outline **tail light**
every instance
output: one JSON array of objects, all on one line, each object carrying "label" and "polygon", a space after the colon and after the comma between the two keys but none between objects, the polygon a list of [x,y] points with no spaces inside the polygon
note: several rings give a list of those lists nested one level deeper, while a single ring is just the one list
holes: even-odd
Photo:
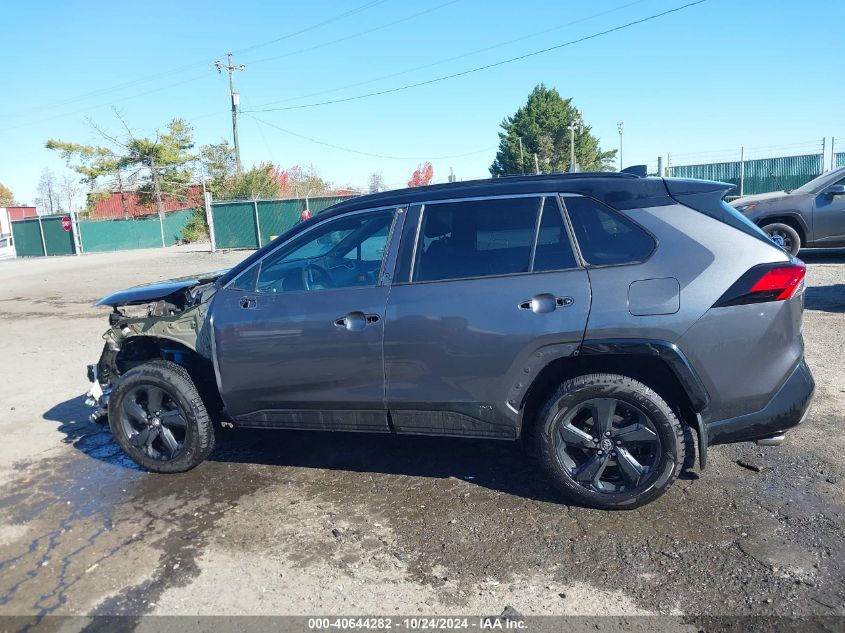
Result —
[{"label": "tail light", "polygon": [[795,262],[786,264],[780,263],[758,265],[750,269],[737,280],[712,307],[721,307],[766,302],[789,300],[802,291],[806,268],[804,264]]}]

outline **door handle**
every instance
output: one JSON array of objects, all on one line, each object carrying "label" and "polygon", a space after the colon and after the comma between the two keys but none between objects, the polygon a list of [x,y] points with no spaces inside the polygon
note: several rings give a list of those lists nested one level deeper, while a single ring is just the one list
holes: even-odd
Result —
[{"label": "door handle", "polygon": [[535,313],[549,313],[558,308],[571,306],[574,302],[574,298],[567,296],[557,297],[550,293],[540,293],[529,299],[518,304],[519,310],[529,310]]},{"label": "door handle", "polygon": [[379,322],[380,318],[377,314],[365,314],[359,311],[353,311],[344,316],[339,318],[334,321],[334,325],[339,328],[345,328],[346,330],[356,332],[364,330],[369,325],[373,325]]},{"label": "door handle", "polygon": [[257,301],[255,297],[243,297],[239,300],[239,304],[242,309],[257,309]]}]

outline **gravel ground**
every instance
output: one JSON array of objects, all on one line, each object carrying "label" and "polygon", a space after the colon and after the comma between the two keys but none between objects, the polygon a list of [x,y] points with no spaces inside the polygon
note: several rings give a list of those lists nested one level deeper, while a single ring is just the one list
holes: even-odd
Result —
[{"label": "gravel ground", "polygon": [[174,249],[0,263],[2,377],[0,393],[0,615],[177,614],[499,614],[507,605],[523,614],[614,615],[662,614],[695,632],[713,615],[845,615],[845,439],[841,430],[845,417],[845,250],[803,253],[809,266],[805,321],[806,354],[817,381],[817,394],[807,423],[791,432],[783,447],[729,446],[712,448],[707,470],[678,481],[663,498],[637,511],[608,513],[564,505],[516,446],[489,441],[288,432],[227,431],[210,459],[188,474],[165,476],[143,473],[122,455],[107,431],[86,421],[84,366],[98,357],[107,313],[90,305],[105,293],[137,283],[230,266],[246,254]]}]

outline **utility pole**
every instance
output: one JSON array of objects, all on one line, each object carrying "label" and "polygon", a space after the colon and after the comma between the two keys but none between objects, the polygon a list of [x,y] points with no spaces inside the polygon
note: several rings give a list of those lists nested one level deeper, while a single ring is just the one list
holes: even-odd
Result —
[{"label": "utility pole", "polygon": [[621,173],[623,166],[622,154],[623,140],[623,136],[624,122],[622,121],[617,122],[617,127],[619,135],[619,169]]},{"label": "utility pole", "polygon": [[153,193],[156,204],[160,227],[160,231],[161,247],[167,247],[163,225],[165,218],[165,210],[163,204],[160,178],[160,174],[158,170],[153,156],[149,156],[148,163],[152,178]]},{"label": "utility pole", "polygon": [[521,172],[523,175],[525,174],[524,161],[523,142],[521,136],[518,137],[518,138],[520,150],[520,162]]},{"label": "utility pole", "polygon": [[568,128],[570,132],[570,145],[571,151],[570,172],[577,172],[579,169],[575,159],[575,131],[578,130],[580,135],[583,131],[583,118],[581,112],[575,108],[574,114]]},{"label": "utility pole", "polygon": [[234,90],[234,84],[233,73],[236,71],[242,71],[247,67],[243,64],[234,66],[232,59],[232,53],[227,53],[227,64],[223,64],[220,60],[215,60],[214,65],[220,74],[224,68],[228,71],[232,114],[233,138],[237,173],[242,173],[242,165],[240,157],[237,122],[237,115],[240,102],[240,94]]}]

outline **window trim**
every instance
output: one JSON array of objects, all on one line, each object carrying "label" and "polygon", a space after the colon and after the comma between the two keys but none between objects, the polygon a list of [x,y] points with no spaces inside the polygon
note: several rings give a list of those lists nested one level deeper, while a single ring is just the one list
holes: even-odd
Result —
[{"label": "window trim", "polygon": [[[564,204],[561,204],[560,198],[568,196],[587,197],[576,194],[569,194],[551,191],[526,193],[460,197],[445,199],[439,199],[414,203],[419,207],[417,225],[411,234],[406,235],[405,239],[413,239],[414,246],[407,278],[393,284],[398,285],[441,283],[470,280],[491,279],[579,270],[585,268]],[[528,271],[477,276],[463,277],[452,277],[445,279],[423,280],[415,280],[414,276],[416,269],[420,239],[426,208],[431,205],[501,199],[519,199],[522,198],[539,198],[537,216],[535,220],[534,234],[531,246],[531,257]],[[537,243],[539,224],[541,220],[546,198],[555,198],[569,238],[571,251],[574,256],[575,265],[567,268],[539,271],[533,271],[534,256]]]},{"label": "window trim", "polygon": [[[256,277],[256,282],[251,291],[232,287],[237,280],[257,266],[260,267],[264,260],[273,255],[292,242],[323,226],[327,223],[361,214],[387,210],[393,210],[393,217],[389,231],[387,244],[377,278],[376,286],[355,286],[344,288],[337,288],[336,290],[347,290],[358,288],[369,288],[387,285],[385,277],[388,254],[398,246],[399,236],[396,231],[400,216],[403,220],[409,205],[393,204],[352,211],[329,217],[298,233],[281,243],[258,259],[223,286],[221,290],[234,290],[250,294],[260,294],[264,296],[278,295],[283,293],[260,293],[256,290],[260,269]],[[310,293],[310,289],[301,291],[289,291],[285,296],[303,292]],[[395,255],[392,262],[395,266]],[[335,290],[335,288],[323,290]]]},{"label": "window trim", "polygon": [[582,266],[586,269],[597,269],[636,265],[644,264],[650,260],[658,249],[660,242],[656,235],[640,223],[628,215],[617,209],[591,196],[579,194],[571,194],[561,193],[560,198],[584,198],[592,201],[616,214],[620,215],[626,220],[641,230],[651,238],[653,242],[653,247],[646,256],[642,259],[616,263],[598,264],[592,264],[583,255],[574,227],[564,200],[561,200],[565,216],[566,221],[570,228],[571,232],[571,238],[577,250],[577,256],[580,261]]}]

